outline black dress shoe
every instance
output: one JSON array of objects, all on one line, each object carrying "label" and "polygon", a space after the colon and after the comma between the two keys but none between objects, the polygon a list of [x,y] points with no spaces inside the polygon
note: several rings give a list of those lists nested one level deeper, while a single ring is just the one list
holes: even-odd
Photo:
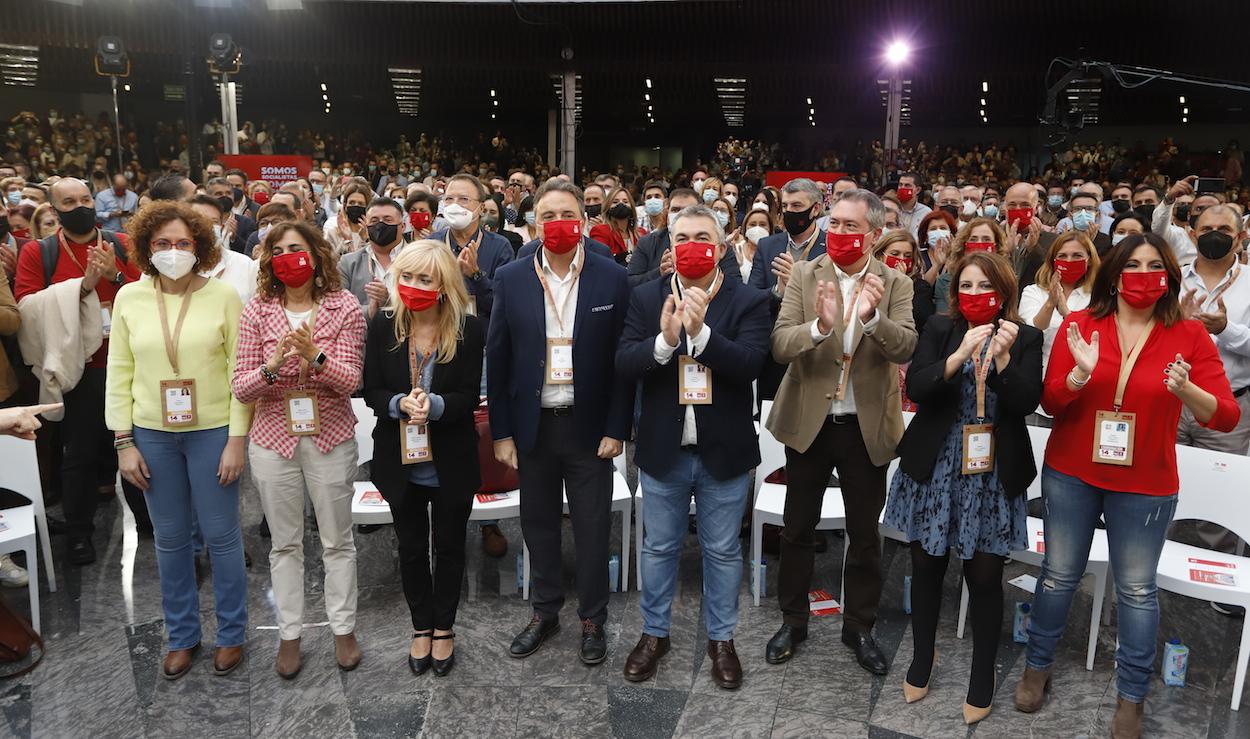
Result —
[{"label": "black dress shoe", "polygon": [[794,646],[806,640],[808,633],[807,626],[792,626],[788,624],[783,624],[776,634],[769,641],[766,648],[765,660],[771,664],[780,664],[789,660],[794,655]]},{"label": "black dress shoe", "polygon": [[366,535],[377,531],[381,529],[383,525],[377,524],[357,524],[356,529],[357,533],[364,534]]},{"label": "black dress shoe", "polygon": [[[450,673],[455,661],[454,644],[453,651],[446,660],[432,659],[433,671],[436,677],[444,677]],[[443,635],[434,635],[431,640],[446,640],[455,638],[455,632]]]},{"label": "black dress shoe", "polygon": [[72,564],[78,566],[90,565],[96,561],[96,553],[93,545],[89,538],[82,537],[74,539],[70,542],[69,548],[70,552],[69,556]]},{"label": "black dress shoe", "polygon": [[559,629],[559,622],[558,617],[544,620],[535,613],[527,625],[514,639],[509,650],[510,657],[519,658],[528,657],[537,651],[548,637]]},{"label": "black dress shoe", "polygon": [[606,657],[606,637],[603,627],[587,619],[582,621],[583,632],[579,656],[582,662],[587,665],[596,665],[602,663]]},{"label": "black dress shoe", "polygon": [[[411,656],[411,645],[408,657],[408,664],[412,672],[415,676],[419,676],[426,672],[431,666],[433,662],[432,657],[432,650],[423,657],[419,658]],[[422,637],[431,638],[433,634],[433,630],[429,630],[422,632],[417,632],[413,634],[413,639]]]},{"label": "black dress shoe", "polygon": [[889,663],[884,655],[879,649],[870,633],[844,631],[842,635],[842,642],[855,651],[857,662],[866,670],[876,675],[887,675],[889,667]]}]

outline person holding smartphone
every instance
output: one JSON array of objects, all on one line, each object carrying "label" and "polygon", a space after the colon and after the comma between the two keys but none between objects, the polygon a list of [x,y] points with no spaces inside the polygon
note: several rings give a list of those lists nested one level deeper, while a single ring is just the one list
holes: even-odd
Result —
[{"label": "person holding smartphone", "polygon": [[138,204],[138,197],[136,193],[129,189],[129,184],[124,174],[119,173],[113,176],[111,188],[102,190],[95,195],[96,221],[102,229],[113,231],[124,231],[127,220],[136,212]]}]

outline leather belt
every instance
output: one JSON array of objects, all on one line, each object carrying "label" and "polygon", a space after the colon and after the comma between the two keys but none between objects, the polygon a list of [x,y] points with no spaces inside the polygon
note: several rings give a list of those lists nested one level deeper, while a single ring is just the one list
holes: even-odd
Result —
[{"label": "leather belt", "polygon": [[565,417],[572,416],[574,408],[573,406],[559,406],[549,408],[545,407],[541,409],[542,413],[557,417]]},{"label": "leather belt", "polygon": [[857,414],[847,414],[837,415],[831,414],[827,416],[826,422],[836,425],[843,425],[853,423],[857,423]]}]

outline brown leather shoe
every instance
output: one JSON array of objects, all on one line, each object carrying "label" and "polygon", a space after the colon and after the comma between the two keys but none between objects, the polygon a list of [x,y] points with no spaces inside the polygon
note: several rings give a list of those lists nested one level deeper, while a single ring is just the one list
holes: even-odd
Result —
[{"label": "brown leather shoe", "polygon": [[659,659],[669,651],[671,640],[667,637],[658,637],[644,633],[629,655],[624,667],[624,676],[626,680],[633,682],[641,682],[649,679],[654,676],[657,670]]},{"label": "brown leather shoe", "polygon": [[360,663],[362,659],[362,652],[353,632],[345,635],[335,635],[335,655],[339,668],[344,671],[354,670]]},{"label": "brown leather shoe", "polygon": [[285,679],[292,679],[297,676],[302,667],[300,648],[301,641],[299,637],[291,640],[281,639],[278,650],[275,663],[275,670],[279,676]]},{"label": "brown leather shoe", "polygon": [[496,524],[481,526],[482,541],[483,549],[487,555],[496,558],[502,557],[506,554],[509,542]]},{"label": "brown leather shoe", "polygon": [[1015,706],[1017,710],[1026,713],[1032,713],[1038,711],[1043,705],[1045,701],[1045,695],[1050,686],[1052,669],[1038,670],[1026,665],[1024,673],[1018,686],[1015,697]]},{"label": "brown leather shoe", "polygon": [[162,676],[168,680],[175,680],[186,674],[192,666],[194,658],[201,646],[197,644],[190,649],[170,650],[163,659]]},{"label": "brown leather shoe", "polygon": [[715,641],[709,640],[707,648],[707,655],[712,660],[711,669],[712,680],[723,689],[731,690],[740,687],[742,679],[742,669],[732,639],[727,641]]},{"label": "brown leather shoe", "polygon": [[1118,696],[1117,701],[1117,709],[1111,727],[1111,739],[1140,739],[1142,730],[1143,703],[1135,703]]},{"label": "brown leather shoe", "polygon": [[241,664],[243,660],[243,647],[241,646],[223,647],[216,647],[214,650],[213,661],[213,671],[216,676],[224,676],[229,674]]}]

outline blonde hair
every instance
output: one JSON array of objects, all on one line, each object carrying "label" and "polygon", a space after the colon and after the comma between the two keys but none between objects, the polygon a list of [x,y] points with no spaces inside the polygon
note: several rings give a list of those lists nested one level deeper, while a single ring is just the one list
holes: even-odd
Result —
[{"label": "blonde hair", "polygon": [[974,229],[984,224],[991,230],[996,247],[994,253],[1001,256],[1007,256],[1009,252],[1007,245],[1007,235],[999,223],[993,219],[982,217],[977,217],[965,224],[952,239],[947,258],[948,264],[952,264],[960,259],[966,250],[966,244]]},{"label": "blonde hair", "polygon": [[1087,291],[1091,289],[1095,278],[1100,266],[1100,260],[1097,250],[1089,239],[1086,234],[1075,230],[1071,230],[1059,234],[1053,241],[1046,253],[1045,260],[1038,269],[1035,278],[1035,283],[1044,289],[1048,289],[1054,272],[1053,265],[1059,252],[1068,242],[1075,241],[1085,250],[1088,264],[1086,273],[1074,287],[1084,287]]},{"label": "blonde hair", "polygon": [[389,269],[394,278],[395,287],[391,292],[387,310],[394,318],[394,329],[397,349],[407,340],[411,331],[411,312],[399,297],[398,289],[401,274],[423,272],[440,277],[442,295],[436,309],[440,311],[437,348],[438,363],[448,363],[454,359],[468,305],[468,294],[456,259],[443,241],[424,239],[409,244],[393,260]]},{"label": "blonde hair", "polygon": [[[39,222],[44,215],[50,211],[55,213],[54,206],[50,203],[42,203],[36,207],[30,220],[30,230],[35,239],[42,239],[55,233],[57,228],[55,225],[51,231],[44,231],[38,226]],[[57,215],[59,225],[59,214],[58,217]]]}]

